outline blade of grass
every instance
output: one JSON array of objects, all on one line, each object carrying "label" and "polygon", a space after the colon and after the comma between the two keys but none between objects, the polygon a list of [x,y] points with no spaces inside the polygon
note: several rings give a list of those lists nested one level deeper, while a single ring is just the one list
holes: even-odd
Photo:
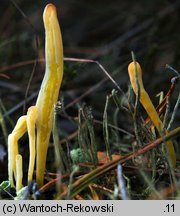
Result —
[{"label": "blade of grass", "polygon": [[180,94],[179,92],[178,98],[173,111],[170,121],[167,128],[167,131],[169,131],[175,118],[178,108],[180,101]]},{"label": "blade of grass", "polygon": [[[93,181],[97,178],[101,176],[107,172],[111,170],[116,168],[119,163],[123,164],[125,162],[132,159],[134,157],[145,153],[159,145],[168,140],[171,139],[175,138],[175,137],[180,135],[180,127],[178,127],[164,136],[159,138],[153,142],[141,148],[134,154],[133,152],[124,156],[121,157],[113,161],[111,161],[104,165],[99,167],[85,175],[73,183],[71,187],[71,197],[75,196],[77,194],[87,187],[87,185]],[[64,192],[64,193],[57,196],[56,198],[59,199],[59,197],[64,198],[66,197],[67,193],[67,191]]]},{"label": "blade of grass", "polygon": [[94,123],[93,118],[91,107],[85,107],[84,112],[83,110],[83,115],[86,123],[89,134],[90,140],[90,149],[91,153],[92,161],[94,165],[95,166],[96,166],[98,162],[97,153],[97,145],[95,137],[95,135],[93,121]]},{"label": "blade of grass", "polygon": [[2,129],[3,135],[5,142],[6,146],[8,146],[8,142],[7,141],[8,135],[6,126],[2,112],[1,107],[0,108],[0,124]]},{"label": "blade of grass", "polygon": [[126,190],[125,180],[123,176],[123,171],[122,166],[119,162],[117,169],[117,173],[118,181],[119,189],[121,193],[122,200],[126,200],[130,199],[128,197],[127,188]]},{"label": "blade of grass", "polygon": [[106,101],[104,110],[103,119],[103,135],[105,140],[106,150],[107,157],[111,160],[112,160],[112,156],[110,150],[109,136],[108,123],[107,111],[108,107],[109,101],[110,96],[107,95],[106,97]]}]

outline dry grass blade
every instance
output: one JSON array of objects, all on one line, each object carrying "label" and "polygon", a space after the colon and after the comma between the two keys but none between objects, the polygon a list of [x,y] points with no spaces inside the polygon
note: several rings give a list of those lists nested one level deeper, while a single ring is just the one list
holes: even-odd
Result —
[{"label": "dry grass blade", "polygon": [[[98,177],[102,176],[102,175],[111,170],[116,168],[119,163],[123,164],[125,162],[132,159],[132,158],[145,153],[159,145],[168,140],[180,135],[180,127],[177,128],[170,132],[166,135],[160,138],[140,149],[135,153],[137,154],[131,153],[121,157],[102,166],[97,168],[89,173],[85,175],[76,181],[71,185],[71,192],[70,196],[73,197],[77,194],[81,192],[84,188],[86,188],[89,183],[90,183]],[[65,198],[68,192],[69,191],[66,191],[58,196],[57,197],[58,200],[61,196],[61,198]]]}]

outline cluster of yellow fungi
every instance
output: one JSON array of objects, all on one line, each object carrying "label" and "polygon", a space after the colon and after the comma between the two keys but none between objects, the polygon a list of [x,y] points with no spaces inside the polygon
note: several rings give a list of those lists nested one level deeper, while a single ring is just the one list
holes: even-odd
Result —
[{"label": "cluster of yellow fungi", "polygon": [[[36,181],[39,187],[43,185],[46,160],[48,145],[52,129],[54,105],[56,104],[63,75],[63,52],[62,39],[55,6],[52,4],[48,4],[45,8],[43,16],[46,37],[45,40],[46,69],[45,74],[37,100],[36,105],[29,108],[27,114],[19,118],[15,127],[11,134],[8,137],[8,169],[9,179],[11,186],[14,186],[14,178],[16,181],[16,191],[18,191],[22,188],[23,170],[23,157],[19,154],[18,143],[19,140],[27,131],[29,139],[29,156],[28,183],[32,181],[33,177],[35,162],[36,159]],[[161,121],[157,112],[143,86],[141,68],[137,62],[133,62],[129,64],[128,70],[132,87],[136,95],[139,95],[139,100],[145,109],[153,124],[159,133],[161,135],[167,133],[164,129],[162,121]],[[175,166],[176,162],[175,152],[173,147],[173,143],[169,140],[167,143],[167,148],[173,165]]]},{"label": "cluster of yellow fungi", "polygon": [[[131,62],[128,67],[128,69],[130,80],[133,90],[137,97],[139,94],[139,99],[142,105],[146,111],[152,123],[157,130],[160,136],[168,133],[165,131],[163,123],[160,118],[149,96],[144,87],[142,79],[142,73],[141,68],[138,62]],[[168,153],[173,166],[175,167],[176,163],[176,157],[175,152],[172,141],[171,140],[167,140],[169,141],[166,141]]]},{"label": "cluster of yellow fungi", "polygon": [[35,162],[36,159],[36,182],[39,187],[43,185],[46,160],[48,145],[52,129],[53,121],[53,116],[54,106],[57,102],[58,97],[63,75],[63,50],[61,33],[58,21],[56,9],[53,4],[48,4],[45,8],[43,15],[43,19],[45,28],[45,49],[46,69],[44,77],[39,94],[37,100],[36,105],[29,108],[27,114],[19,118],[13,131],[8,137],[8,172],[10,185],[13,187],[14,186],[14,178],[16,182],[16,191],[18,191],[22,188],[23,170],[23,157],[19,154],[18,143],[19,140],[27,131],[29,139],[29,160],[28,179],[28,183],[32,181],[33,177]]}]

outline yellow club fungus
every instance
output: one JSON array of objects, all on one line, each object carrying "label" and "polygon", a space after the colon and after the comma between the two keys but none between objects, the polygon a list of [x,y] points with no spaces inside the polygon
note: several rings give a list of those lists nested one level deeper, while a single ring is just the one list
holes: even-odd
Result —
[{"label": "yellow club fungus", "polygon": [[[44,175],[46,163],[47,152],[51,131],[52,131],[54,106],[57,102],[58,97],[63,75],[63,49],[61,33],[59,25],[57,16],[56,7],[52,4],[48,4],[45,8],[43,16],[44,23],[45,29],[45,43],[46,70],[44,77],[37,100],[36,105],[29,108],[27,114],[27,115],[20,117],[14,129],[8,138],[8,167],[9,179],[11,186],[14,186],[14,177],[18,185],[17,188],[20,189],[20,183],[18,183],[21,175],[19,175],[20,171],[20,167],[17,174],[17,167],[22,161],[19,156],[18,147],[18,141],[27,131],[29,138],[29,152],[30,154],[29,159],[28,182],[32,181],[35,161],[36,158],[36,179],[38,186],[42,186],[44,179]],[[17,164],[15,163],[17,158]]]},{"label": "yellow club fungus", "polygon": [[54,106],[57,102],[60,86],[62,81],[63,73],[63,50],[61,34],[59,25],[55,6],[52,4],[48,4],[44,11],[43,17],[45,29],[46,39],[45,49],[46,57],[46,71],[37,100],[36,105],[38,109],[37,122],[36,120],[37,130],[37,149],[36,172],[36,181],[39,186],[43,184],[47,151],[48,147],[49,140],[52,128],[53,120],[53,116]]},{"label": "yellow club fungus", "polygon": [[28,182],[32,181],[34,168],[36,152],[35,142],[36,143],[35,127],[38,111],[37,107],[35,106],[33,106],[29,108],[27,114],[27,130],[29,138],[29,155],[30,153],[29,161],[28,178]]},{"label": "yellow club fungus", "polygon": [[[164,131],[164,126],[148,94],[144,88],[143,82],[142,79],[142,73],[141,68],[138,62],[131,62],[128,67],[128,70],[131,84],[134,91],[137,96],[139,93],[139,99],[142,105],[146,111],[153,124],[157,130],[160,135],[168,132]],[[170,140],[166,142],[169,155],[173,165],[175,168],[176,162],[176,157],[172,141]]]},{"label": "yellow club fungus", "polygon": [[13,176],[15,168],[14,166],[15,164],[15,150],[14,146],[15,147],[14,137],[11,133],[8,137],[8,175],[9,181],[11,186],[14,187],[14,182],[13,178],[14,180]]},{"label": "yellow club fungus", "polygon": [[23,187],[22,182],[23,176],[22,157],[20,154],[17,154],[16,157],[16,173],[17,171],[16,180],[16,192],[17,192]]},{"label": "yellow club fungus", "polygon": [[16,125],[15,126],[12,132],[8,137],[8,167],[9,179],[11,186],[14,186],[14,180],[13,182],[14,176],[16,180],[16,156],[18,153],[18,140],[23,136],[27,129],[26,122],[26,116],[23,116],[19,118]]}]

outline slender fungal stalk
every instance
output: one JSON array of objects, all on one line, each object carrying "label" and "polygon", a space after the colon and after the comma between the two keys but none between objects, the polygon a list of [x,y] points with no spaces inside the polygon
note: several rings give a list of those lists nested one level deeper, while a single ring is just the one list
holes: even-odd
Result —
[{"label": "slender fungal stalk", "polygon": [[37,116],[38,114],[38,110],[36,106],[33,106],[29,108],[27,114],[27,128],[29,139],[29,154],[30,154],[29,158],[29,162],[28,177],[28,182],[29,184],[31,180],[32,182],[34,168],[36,152],[36,148],[35,144],[36,140],[35,128]]},{"label": "slender fungal stalk", "polygon": [[[164,128],[164,127],[163,123],[159,117],[159,116],[148,94],[144,88],[143,82],[142,79],[142,75],[141,68],[138,62],[133,62],[129,64],[128,69],[130,79],[132,87],[136,95],[138,95],[138,90],[139,92],[139,99],[144,108],[145,109],[153,124],[156,128],[160,135],[163,134],[163,133],[167,134],[166,130],[164,133]],[[174,167],[176,166],[176,157],[172,141],[170,140],[166,141],[168,152],[170,156],[170,158]]]},{"label": "slender fungal stalk", "polygon": [[16,180],[16,192],[17,192],[23,187],[22,183],[23,175],[23,168],[22,161],[22,157],[19,153],[17,156],[16,154],[16,169],[17,173]]},{"label": "slender fungal stalk", "polygon": [[37,150],[36,173],[36,179],[38,186],[42,186],[44,177],[45,168],[47,152],[49,140],[52,128],[53,120],[53,108],[57,101],[60,87],[62,81],[63,73],[63,50],[61,34],[59,25],[55,6],[52,4],[48,4],[44,11],[43,17],[45,29],[46,39],[45,51],[46,55],[46,70],[45,74],[37,100],[36,105],[38,109],[38,113],[36,125],[37,129]]},{"label": "slender fungal stalk", "polygon": [[14,146],[15,148],[14,141],[14,136],[11,134],[9,134],[8,139],[8,176],[11,187],[14,187],[14,183],[13,176],[15,161],[14,152]]}]

